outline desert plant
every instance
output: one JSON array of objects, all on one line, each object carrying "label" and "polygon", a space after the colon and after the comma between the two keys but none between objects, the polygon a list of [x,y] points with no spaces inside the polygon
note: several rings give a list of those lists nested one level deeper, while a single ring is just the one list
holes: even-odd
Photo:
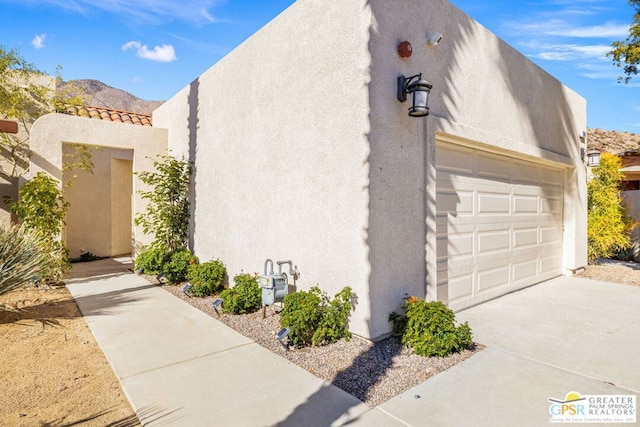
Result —
[{"label": "desert plant", "polygon": [[630,234],[636,224],[627,214],[619,188],[622,177],[620,170],[622,164],[620,157],[607,153],[602,153],[600,157],[600,165],[593,170],[594,177],[587,183],[588,213],[588,225],[587,229],[588,243],[588,260],[591,264],[598,258],[611,258],[616,252],[623,251],[631,246]]},{"label": "desert plant", "polygon": [[245,273],[234,276],[235,285],[231,288],[225,290],[219,295],[223,300],[222,307],[225,312],[237,314],[242,314],[254,312],[260,308],[262,304],[261,290],[258,285],[258,274],[252,275]]},{"label": "desert plant", "polygon": [[467,322],[459,326],[455,326],[455,314],[441,302],[429,302],[412,296],[405,299],[404,309],[405,315],[400,315],[394,312],[389,316],[389,320],[394,322],[394,332],[401,334],[401,343],[411,347],[416,354],[427,357],[434,356],[443,357],[468,347],[472,344],[472,334]]},{"label": "desert plant", "polygon": [[161,273],[163,273],[170,284],[177,284],[186,280],[189,266],[199,262],[198,258],[190,251],[186,249],[182,249],[177,251],[173,252],[168,255],[168,260],[163,264]]},{"label": "desert plant", "polygon": [[147,247],[136,256],[135,261],[135,265],[136,269],[141,269],[143,273],[152,275],[162,272],[164,264],[168,261],[169,256],[168,252],[165,248],[158,246],[154,247]]},{"label": "desert plant", "polygon": [[169,156],[163,156],[153,162],[156,172],[141,172],[137,173],[143,183],[151,187],[150,191],[138,191],[141,196],[149,201],[146,211],[135,216],[134,225],[142,226],[145,233],[154,235],[155,239],[150,246],[166,247],[170,253],[187,247],[189,231],[189,186],[192,169],[192,163],[179,160]]},{"label": "desert plant", "polygon": [[28,228],[24,225],[14,225],[2,224],[0,228],[0,294],[10,291],[31,281],[37,281],[43,276],[51,276],[50,270],[55,270],[57,266],[55,258],[50,257],[53,249],[51,240],[42,236],[38,231]]},{"label": "desert plant", "polygon": [[195,263],[188,266],[187,279],[192,285],[190,291],[193,296],[200,297],[207,296],[220,291],[224,288],[224,282],[226,274],[226,269],[223,263],[217,259],[200,264]]},{"label": "desert plant", "polygon": [[295,346],[315,345],[322,345],[337,341],[341,338],[349,339],[351,335],[348,329],[348,320],[355,301],[355,296],[350,287],[344,287],[332,300],[316,285],[308,291],[302,291],[286,295],[284,299],[284,308],[280,314],[280,322],[282,326],[291,329],[287,337]]},{"label": "desert plant", "polygon": [[41,273],[41,280],[47,282],[53,282],[61,280],[65,272],[71,268],[68,258],[68,250],[60,239],[66,213],[69,207],[69,203],[65,201],[57,181],[44,172],[38,172],[35,177],[25,183],[19,192],[19,199],[15,201],[7,197],[4,198],[11,212],[17,216],[26,229],[34,230],[43,239],[48,239],[47,246],[50,250],[50,268]]}]

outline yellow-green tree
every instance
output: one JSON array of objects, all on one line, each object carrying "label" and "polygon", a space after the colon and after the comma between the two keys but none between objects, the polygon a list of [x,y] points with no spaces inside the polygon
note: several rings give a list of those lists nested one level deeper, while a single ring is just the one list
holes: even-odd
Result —
[{"label": "yellow-green tree", "polygon": [[635,10],[633,17],[633,22],[630,26],[629,35],[625,41],[617,41],[613,43],[613,50],[606,55],[612,58],[614,64],[618,67],[622,67],[626,77],[620,77],[619,80],[624,80],[627,84],[633,76],[637,75],[639,71],[638,66],[640,63],[640,0],[628,0],[628,2]]},{"label": "yellow-green tree", "polygon": [[618,156],[604,152],[600,157],[600,165],[593,170],[594,178],[587,183],[588,203],[588,259],[591,264],[598,258],[609,258],[618,251],[628,248],[631,244],[630,233],[636,224],[627,214],[619,187],[623,176],[620,170],[622,163]]},{"label": "yellow-green tree", "polygon": [[18,121],[25,132],[17,135],[0,133],[0,153],[8,163],[8,167],[0,161],[0,174],[7,176],[20,176],[27,167],[29,155],[29,135],[31,127],[35,120],[44,115],[55,111],[64,112],[69,105],[81,105],[85,102],[81,93],[74,89],[61,91],[56,90],[56,82],[62,80],[57,69],[58,74],[55,78],[46,75],[35,66],[23,58],[16,49],[7,49],[0,44],[0,118]]}]

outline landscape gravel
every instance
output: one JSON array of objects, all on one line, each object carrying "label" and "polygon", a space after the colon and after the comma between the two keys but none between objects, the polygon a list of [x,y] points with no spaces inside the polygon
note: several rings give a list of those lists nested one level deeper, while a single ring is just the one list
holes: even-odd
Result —
[{"label": "landscape gravel", "polygon": [[463,361],[484,347],[476,343],[471,348],[444,358],[418,356],[402,345],[396,337],[390,337],[374,343],[354,335],[349,341],[343,339],[335,343],[324,346],[299,348],[287,348],[276,339],[276,334],[280,329],[278,312],[281,307],[274,306],[266,308],[266,317],[262,319],[262,311],[245,315],[217,314],[211,305],[215,297],[197,298],[187,296],[180,286],[163,285],[163,289],[220,321],[269,350],[278,354],[322,379],[342,389],[370,406],[376,406],[439,373]]}]

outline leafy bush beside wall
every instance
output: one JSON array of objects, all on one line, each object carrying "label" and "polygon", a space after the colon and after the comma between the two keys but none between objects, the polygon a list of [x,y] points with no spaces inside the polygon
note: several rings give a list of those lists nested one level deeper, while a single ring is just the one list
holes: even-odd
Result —
[{"label": "leafy bush beside wall", "polygon": [[189,232],[189,187],[192,170],[192,163],[176,159],[169,156],[161,156],[159,160],[153,162],[155,172],[141,172],[137,173],[143,183],[152,188],[147,191],[138,191],[140,195],[149,202],[145,213],[138,213],[133,221],[136,226],[142,226],[144,233],[156,236],[151,247],[163,247],[170,253],[187,247]]},{"label": "leafy bush beside wall", "polygon": [[443,357],[468,347],[473,343],[471,330],[467,322],[455,327],[455,314],[441,302],[429,302],[412,296],[405,299],[405,303],[403,307],[405,312],[404,316],[394,312],[388,318],[394,325],[394,334],[400,336],[402,344],[406,345],[412,348],[416,354],[427,357],[434,356]]},{"label": "leafy bush beside wall", "polygon": [[231,288],[225,290],[219,295],[223,300],[222,307],[225,312],[236,314],[242,314],[254,312],[261,308],[262,302],[261,290],[258,285],[258,276],[244,273],[234,276],[235,285]]},{"label": "leafy bush beside wall", "polygon": [[169,254],[168,261],[165,262],[162,267],[162,273],[164,273],[166,278],[170,284],[179,284],[187,279],[188,269],[190,265],[197,264],[199,261],[197,257],[188,249],[181,249]]},{"label": "leafy bush beside wall", "polygon": [[151,275],[160,273],[163,269],[164,264],[168,258],[168,254],[166,249],[159,247],[147,247],[135,257],[135,269],[141,269],[143,273]]},{"label": "leafy bush beside wall", "polygon": [[348,320],[355,303],[355,295],[350,287],[346,287],[336,294],[333,300],[329,299],[325,292],[321,291],[319,287],[315,286],[308,291],[301,291],[286,295],[283,300],[284,308],[280,314],[280,322],[282,326],[291,329],[287,337],[295,346],[322,345],[334,342],[342,338],[350,339],[351,335],[348,329]]},{"label": "leafy bush beside wall", "polygon": [[223,263],[217,259],[200,264],[195,263],[188,266],[187,280],[193,285],[190,290],[192,295],[198,297],[202,297],[210,295],[220,291],[224,288],[224,282],[226,274],[226,269]]},{"label": "leafy bush beside wall", "polygon": [[14,201],[7,197],[4,199],[8,206],[10,211],[18,217],[26,229],[33,230],[43,239],[47,240],[46,245],[50,251],[49,255],[50,259],[47,264],[47,268],[42,269],[39,274],[41,282],[55,282],[61,280],[63,276],[71,267],[68,258],[68,250],[60,239],[61,234],[69,204],[64,198],[58,181],[43,172],[38,172],[35,177],[25,183],[19,192],[19,201]]}]

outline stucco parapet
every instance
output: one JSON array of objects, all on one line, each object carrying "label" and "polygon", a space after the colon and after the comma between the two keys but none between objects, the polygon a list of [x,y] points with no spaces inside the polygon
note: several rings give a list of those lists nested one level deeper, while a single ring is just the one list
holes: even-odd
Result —
[{"label": "stucco parapet", "polygon": [[450,136],[454,136],[455,142],[459,144],[472,146],[478,148],[482,148],[488,151],[505,154],[505,152],[511,152],[519,157],[527,157],[539,160],[544,160],[569,166],[576,167],[576,161],[570,157],[556,153],[528,144],[523,143],[504,136],[487,132],[483,130],[468,126],[439,117],[433,115],[428,118],[434,126],[437,139],[451,139]]}]

